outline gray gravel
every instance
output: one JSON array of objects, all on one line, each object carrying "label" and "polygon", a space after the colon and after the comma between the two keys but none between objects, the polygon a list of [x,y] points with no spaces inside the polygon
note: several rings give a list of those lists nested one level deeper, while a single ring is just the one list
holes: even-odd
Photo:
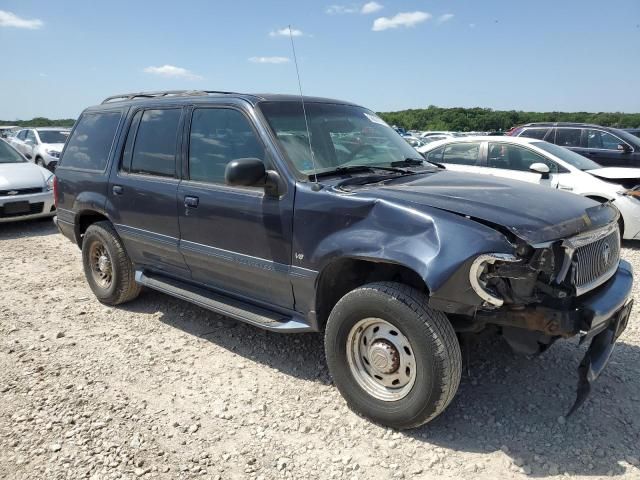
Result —
[{"label": "gray gravel", "polygon": [[[443,415],[425,427],[401,434],[375,425],[351,413],[329,380],[320,335],[277,335],[246,326],[178,300],[146,290],[136,301],[114,309],[97,303],[84,280],[79,250],[56,232],[50,221],[0,226],[0,478],[27,479],[245,478],[250,479],[297,478],[479,478],[483,479],[556,476],[640,478],[640,325],[637,308],[592,396],[580,411],[566,421],[562,416],[573,402],[576,368],[585,350],[574,341],[556,343],[545,355],[531,359],[514,355],[499,338],[482,339],[472,348],[469,372],[465,371],[458,395]],[[640,271],[640,246],[627,244],[622,254]],[[636,287],[636,306],[640,305],[640,293]]]}]

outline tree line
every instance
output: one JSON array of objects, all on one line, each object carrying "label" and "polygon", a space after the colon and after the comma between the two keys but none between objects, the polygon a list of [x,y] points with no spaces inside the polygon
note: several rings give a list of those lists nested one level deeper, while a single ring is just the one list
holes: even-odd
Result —
[{"label": "tree line", "polygon": [[412,130],[481,131],[505,131],[517,125],[532,122],[580,122],[620,128],[640,128],[640,113],[574,112],[541,112],[503,111],[484,108],[444,108],[433,106],[422,109],[413,109],[391,112],[384,112],[378,113],[387,123]]},{"label": "tree line", "polygon": [[75,119],[51,119],[43,117],[37,117],[30,120],[18,120],[10,121],[0,120],[0,126],[4,126],[13,125],[21,127],[50,127],[54,126],[59,127],[70,127],[74,125]]},{"label": "tree line", "polygon": [[[621,128],[640,128],[640,113],[576,112],[541,112],[503,111],[484,108],[444,108],[433,106],[423,109],[413,109],[391,112],[384,112],[378,113],[387,123],[414,130],[486,131],[505,131],[517,125],[532,122],[581,122]],[[76,119],[50,119],[43,117],[37,117],[30,120],[0,121],[0,125],[14,125],[22,127],[42,127],[53,126],[72,127]]]}]

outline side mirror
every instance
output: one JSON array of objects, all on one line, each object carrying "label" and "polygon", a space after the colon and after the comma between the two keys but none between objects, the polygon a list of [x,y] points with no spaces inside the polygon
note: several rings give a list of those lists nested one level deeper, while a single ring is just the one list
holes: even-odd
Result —
[{"label": "side mirror", "polygon": [[531,172],[541,174],[542,178],[545,179],[549,178],[550,169],[549,169],[548,165],[547,165],[543,163],[535,163],[530,165],[529,169]]},{"label": "side mirror", "polygon": [[625,153],[629,153],[631,150],[631,148],[626,144],[625,144],[622,143],[617,145],[617,150]]},{"label": "side mirror", "polygon": [[225,184],[233,186],[256,186],[265,184],[266,176],[266,170],[263,162],[256,158],[243,158],[234,160],[228,163],[225,170]]}]

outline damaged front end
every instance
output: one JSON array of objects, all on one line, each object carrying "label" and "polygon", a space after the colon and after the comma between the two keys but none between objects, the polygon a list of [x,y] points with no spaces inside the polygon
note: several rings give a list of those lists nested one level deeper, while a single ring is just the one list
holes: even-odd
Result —
[{"label": "damaged front end", "polygon": [[581,344],[590,340],[591,344],[580,365],[577,399],[568,414],[573,413],[585,400],[590,390],[590,386],[606,366],[616,340],[627,324],[631,307],[630,299],[633,277],[631,266],[620,258],[620,237],[617,222],[562,240],[533,245],[519,241],[513,254],[491,253],[481,255],[474,259],[469,270],[469,285],[483,301],[466,325],[464,320],[458,322],[461,331],[477,331],[488,325],[496,325],[514,350],[527,354],[539,353],[558,339],[579,335]]}]

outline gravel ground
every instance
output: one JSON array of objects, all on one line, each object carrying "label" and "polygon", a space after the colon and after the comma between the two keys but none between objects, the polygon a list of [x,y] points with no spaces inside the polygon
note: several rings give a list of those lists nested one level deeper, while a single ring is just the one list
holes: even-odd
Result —
[{"label": "gravel ground", "polygon": [[[60,236],[49,221],[0,226],[0,478],[33,479],[235,478],[258,479],[285,478],[440,478],[605,477],[640,478],[640,325],[637,306],[609,365],[584,407],[566,421],[562,416],[574,401],[575,369],[585,351],[573,341],[558,342],[544,355],[531,359],[514,354],[497,338],[487,338],[474,345],[458,394],[445,413],[424,428],[400,433],[376,426],[350,412],[332,384],[325,365],[320,335],[278,335],[240,324],[184,302],[146,290],[137,300],[115,309],[97,303],[84,280],[79,249]],[[622,254],[640,271],[640,246],[627,244]],[[636,286],[636,305],[640,307],[640,292]]]}]

